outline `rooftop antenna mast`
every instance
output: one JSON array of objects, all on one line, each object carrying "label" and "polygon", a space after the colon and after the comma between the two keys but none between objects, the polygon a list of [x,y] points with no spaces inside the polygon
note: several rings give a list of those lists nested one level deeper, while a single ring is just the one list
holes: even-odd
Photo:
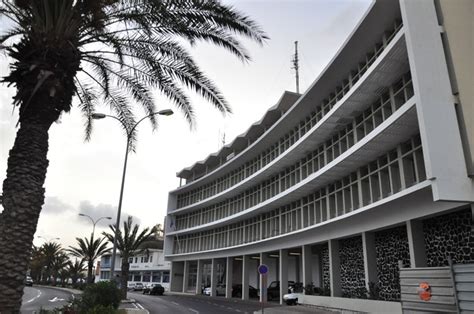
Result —
[{"label": "rooftop antenna mast", "polygon": [[296,41],[294,42],[295,46],[295,52],[294,56],[292,60],[293,65],[292,69],[295,69],[296,87],[296,91],[299,95],[299,67],[298,48],[298,41]]}]

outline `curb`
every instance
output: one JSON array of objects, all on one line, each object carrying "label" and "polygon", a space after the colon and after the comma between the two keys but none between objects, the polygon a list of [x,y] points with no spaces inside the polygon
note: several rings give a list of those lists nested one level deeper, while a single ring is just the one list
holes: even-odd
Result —
[{"label": "curb", "polygon": [[49,288],[53,289],[66,291],[72,294],[82,294],[83,292],[83,291],[75,289],[63,287],[54,286],[42,285],[38,285],[38,284],[34,286],[45,288]]}]

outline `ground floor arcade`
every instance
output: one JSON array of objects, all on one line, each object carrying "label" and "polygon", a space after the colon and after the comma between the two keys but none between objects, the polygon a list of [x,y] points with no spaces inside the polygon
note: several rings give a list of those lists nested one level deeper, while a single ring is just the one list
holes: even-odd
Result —
[{"label": "ground floor arcade", "polygon": [[[474,263],[474,229],[472,204],[459,204],[432,214],[347,235],[309,243],[302,236],[300,241],[294,239],[288,247],[289,240],[281,239],[281,249],[276,249],[271,245],[261,247],[259,252],[249,250],[249,254],[231,254],[209,258],[190,258],[172,261],[170,291],[175,291],[200,294],[203,287],[211,286],[211,296],[238,297],[247,300],[251,295],[250,285],[262,291],[262,284],[257,269],[260,264],[266,264],[269,270],[266,281],[267,288],[273,281],[280,281],[277,298],[282,304],[282,296],[288,292],[288,283],[296,283],[305,288],[302,293],[339,297],[393,301],[399,301],[401,296],[399,277],[399,267],[434,267],[447,265],[449,256],[456,263]],[[234,293],[233,288],[240,285],[244,288],[241,293]],[[372,216],[376,226],[378,219],[384,219],[380,217]],[[398,210],[402,213],[411,209],[405,208]],[[260,300],[265,296],[260,293]],[[330,236],[332,232],[325,232]]]}]

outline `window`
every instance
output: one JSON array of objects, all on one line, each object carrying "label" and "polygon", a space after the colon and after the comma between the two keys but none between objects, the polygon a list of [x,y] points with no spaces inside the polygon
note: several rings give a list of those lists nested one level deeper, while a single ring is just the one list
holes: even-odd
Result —
[{"label": "window", "polygon": [[162,272],[158,271],[157,272],[153,272],[152,275],[152,282],[161,282],[162,276]]},{"label": "window", "polygon": [[110,279],[110,272],[108,271],[101,271],[100,274],[100,279]]},{"label": "window", "polygon": [[143,275],[142,281],[145,282],[150,282],[151,276],[151,272],[144,272]]},{"label": "window", "polygon": [[142,274],[141,272],[137,272],[133,274],[133,280],[134,282],[138,282],[141,281]]},{"label": "window", "polygon": [[163,271],[163,279],[162,277],[163,281],[161,282],[165,283],[169,283],[170,275],[169,276],[169,271]]},{"label": "window", "polygon": [[270,211],[227,226],[183,236],[174,239],[175,243],[174,252],[184,253],[208,250],[225,247],[234,246],[244,243],[249,243],[297,230],[346,214],[396,193],[408,187],[426,180],[426,176],[421,141],[418,135],[408,141],[400,144],[393,149],[375,159],[351,173],[300,199]]}]

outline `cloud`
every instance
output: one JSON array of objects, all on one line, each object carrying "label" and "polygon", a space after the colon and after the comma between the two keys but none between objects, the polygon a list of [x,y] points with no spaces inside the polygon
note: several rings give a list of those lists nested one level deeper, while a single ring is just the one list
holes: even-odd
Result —
[{"label": "cloud", "polygon": [[46,197],[45,199],[45,203],[42,208],[42,213],[51,214],[60,214],[72,211],[73,209],[74,208],[70,205],[64,202],[60,199],[57,197]]},{"label": "cloud", "polygon": [[[104,219],[100,220],[97,224],[97,226],[107,227],[111,224],[115,224],[116,217],[117,211],[116,207],[109,204],[102,204],[94,205],[89,201],[81,201],[79,207],[79,213],[85,214],[91,216],[94,220],[103,217],[111,217],[113,220]],[[85,224],[89,224],[92,222],[86,217],[78,217],[80,222]],[[129,216],[127,213],[121,212],[121,226],[123,225],[123,221]],[[133,216],[134,223],[140,225],[141,221],[138,217]]]}]

